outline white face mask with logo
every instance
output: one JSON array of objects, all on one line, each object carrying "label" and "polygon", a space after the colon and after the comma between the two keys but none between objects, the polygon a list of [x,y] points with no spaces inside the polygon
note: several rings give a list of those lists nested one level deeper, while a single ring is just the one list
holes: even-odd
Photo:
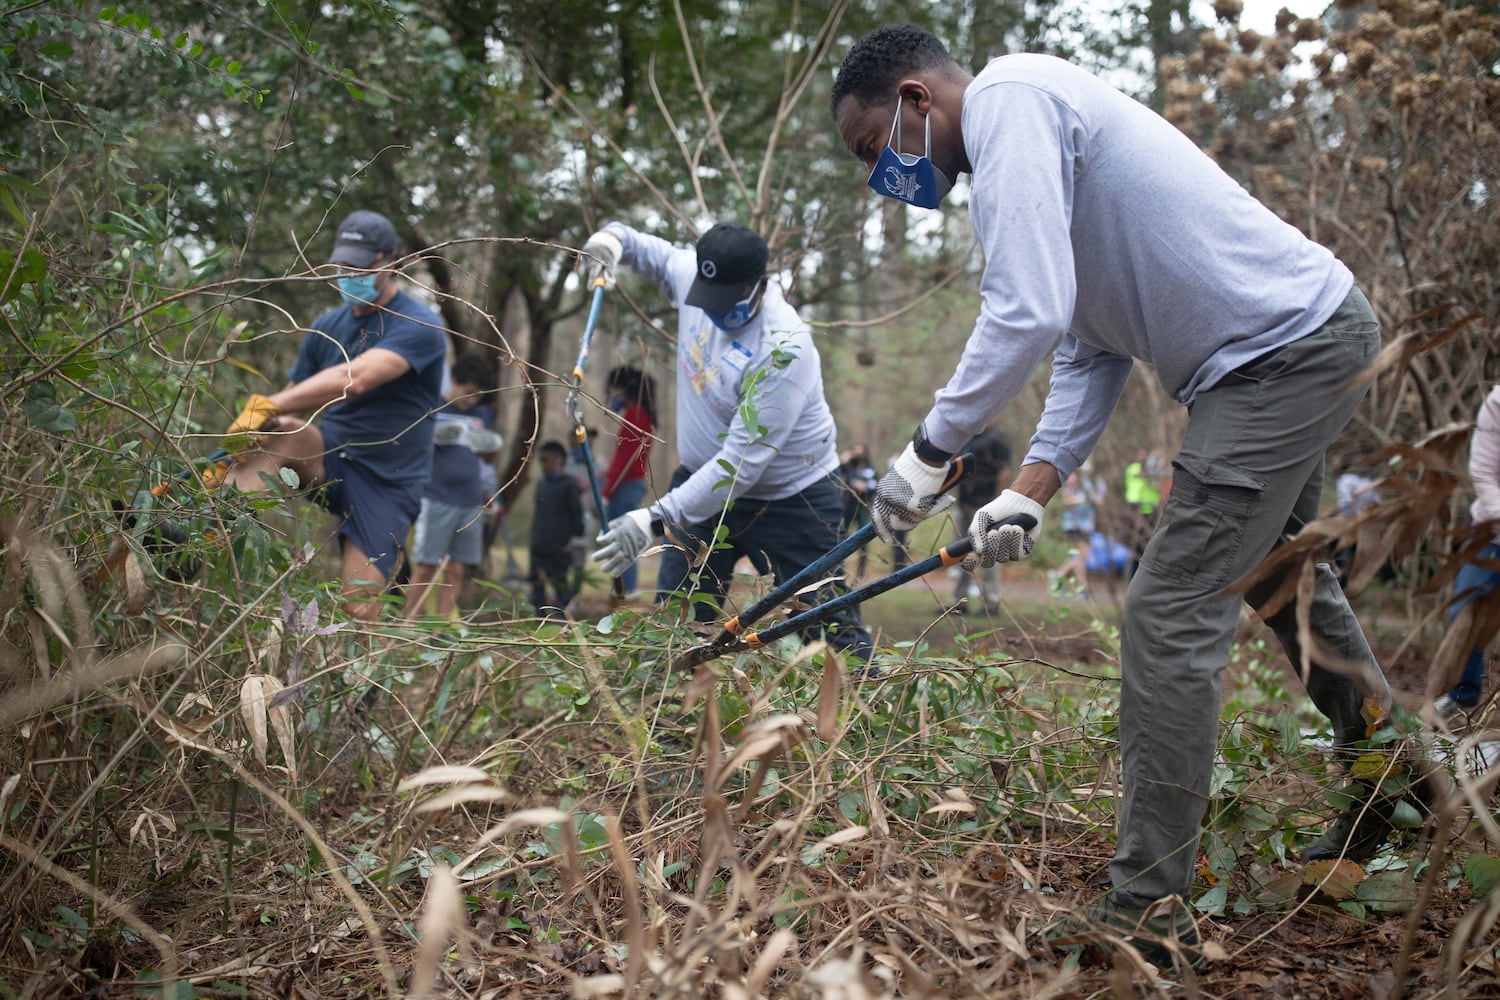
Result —
[{"label": "white face mask with logo", "polygon": [[931,160],[931,128],[930,115],[925,117],[925,152],[921,155],[897,152],[896,147],[901,145],[901,100],[898,96],[898,105],[890,137],[867,181],[868,186],[879,194],[923,209],[936,209],[952,188],[952,182]]}]

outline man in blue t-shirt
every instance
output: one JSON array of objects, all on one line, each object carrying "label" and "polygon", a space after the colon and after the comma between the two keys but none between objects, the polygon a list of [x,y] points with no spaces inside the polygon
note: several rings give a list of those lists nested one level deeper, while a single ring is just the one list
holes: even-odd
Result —
[{"label": "man in blue t-shirt", "polygon": [[344,304],[319,316],[305,336],[285,389],[269,396],[254,395],[226,433],[224,448],[237,456],[224,481],[245,491],[261,491],[283,468],[292,470],[322,506],[340,518],[343,594],[351,617],[371,622],[380,615],[378,597],[392,576],[398,555],[417,513],[432,464],[434,412],[440,405],[446,329],[437,313],[399,288],[396,263],[401,250],[394,227],[382,214],[363,210],[352,213],[339,226],[330,263],[338,269],[337,285]]},{"label": "man in blue t-shirt", "polygon": [[441,585],[436,586],[436,615],[445,619],[450,616],[462,591],[466,567],[477,567],[483,562],[484,506],[491,500],[482,475],[484,463],[492,461],[502,439],[491,429],[496,411],[485,401],[494,387],[490,364],[480,353],[462,353],[452,365],[452,384],[445,404],[437,410],[432,472],[423,495],[415,529],[411,555],[412,574],[407,587],[407,617],[419,617],[433,588],[439,565],[447,559]]}]

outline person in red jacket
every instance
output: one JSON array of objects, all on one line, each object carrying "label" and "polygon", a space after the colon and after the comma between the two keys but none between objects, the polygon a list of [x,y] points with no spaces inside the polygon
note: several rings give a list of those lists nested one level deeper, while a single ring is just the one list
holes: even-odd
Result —
[{"label": "person in red jacket", "polygon": [[[645,496],[655,422],[654,384],[652,379],[637,368],[621,366],[610,370],[607,379],[607,402],[610,409],[621,418],[617,426],[616,446],[601,483],[601,492],[606,502],[607,523],[637,508]],[[621,575],[626,593],[637,591],[637,568],[633,565]]]}]

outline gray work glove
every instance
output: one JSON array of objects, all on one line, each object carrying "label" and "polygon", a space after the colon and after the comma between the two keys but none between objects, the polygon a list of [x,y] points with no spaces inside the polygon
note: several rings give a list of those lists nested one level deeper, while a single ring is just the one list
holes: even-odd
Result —
[{"label": "gray work glove", "polygon": [[582,249],[583,253],[593,260],[585,260],[585,273],[591,289],[602,276],[606,288],[614,284],[615,272],[623,252],[622,244],[615,234],[602,230],[593,234],[584,245]]},{"label": "gray work glove", "polygon": [[[1043,507],[1035,501],[1017,492],[1007,489],[997,498],[977,510],[968,529],[973,549],[963,562],[964,570],[972,570],[977,566],[989,567],[999,563],[1016,561],[1031,554],[1042,523]],[[1013,524],[993,527],[999,522],[1015,514],[1024,514],[1034,518],[1034,524],[1029,530]]]},{"label": "gray work glove", "polygon": [[955,503],[955,497],[942,493],[943,486],[949,475],[951,462],[939,467],[927,465],[918,458],[912,445],[908,444],[881,479],[870,505],[871,519],[881,539],[894,545],[896,532],[910,530],[924,519],[944,512]]},{"label": "gray work glove", "polygon": [[593,553],[592,558],[601,563],[602,569],[610,576],[619,577],[634,563],[652,542],[654,537],[651,528],[652,517],[648,508],[641,508],[632,511],[610,522],[606,530],[598,535],[596,542],[599,547]]}]

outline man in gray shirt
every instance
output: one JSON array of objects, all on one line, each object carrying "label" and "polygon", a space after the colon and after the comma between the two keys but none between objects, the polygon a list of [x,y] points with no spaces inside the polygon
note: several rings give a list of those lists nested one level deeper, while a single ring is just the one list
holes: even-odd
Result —
[{"label": "man in gray shirt", "polygon": [[[753,229],[727,221],[709,228],[694,248],[681,248],[616,222],[595,233],[583,248],[610,276],[620,262],[655,282],[678,309],[677,380],[677,450],[682,464],[673,474],[669,491],[648,506],[613,520],[599,537],[598,559],[609,574],[619,576],[670,524],[674,543],[663,550],[657,581],[658,600],[689,589],[723,599],[741,555],[781,583],[836,546],[842,510],[835,425],[824,396],[820,360],[810,329],[767,276],[768,245]],[[830,644],[862,661],[869,658],[870,638],[855,608],[825,623]],[[697,620],[712,620],[717,612],[710,604],[695,603]],[[708,551],[696,586],[692,581],[697,551]],[[727,529],[722,543],[714,545],[716,528]]]},{"label": "man in gray shirt", "polygon": [[[1197,933],[1179,901],[1188,899],[1215,754],[1220,687],[1243,598],[1231,590],[1286,536],[1317,516],[1326,448],[1351,417],[1365,389],[1356,380],[1377,355],[1381,340],[1373,313],[1344,264],[1261,205],[1166,120],[1085,71],[1052,57],[1024,53],[995,59],[975,78],[955,63],[936,37],[910,24],[872,31],[846,55],[830,106],[845,146],[870,169],[870,187],[918,207],[936,208],[959,173],[968,173],[971,222],[985,255],[981,312],[956,370],[878,489],[871,516],[884,538],[948,507],[939,490],[951,454],[986,425],[1051,356],[1051,387],[1029,449],[1010,488],[975,513],[969,527],[978,565],[1029,555],[1047,502],[1096,445],[1136,359],[1152,364],[1161,386],[1191,414],[1164,513],[1129,587],[1121,619],[1121,798],[1111,891],[1087,909],[1087,920],[1124,932],[1158,960],[1185,946],[1197,959]],[[1267,618],[1320,710],[1330,718],[1342,757],[1367,731],[1361,703],[1389,708],[1390,690],[1331,570],[1320,565],[1307,626],[1315,641],[1303,649],[1292,604]],[[1362,823],[1343,815],[1307,853],[1312,857],[1372,855],[1386,838],[1381,808],[1372,808]],[[1016,512],[1036,518],[1034,529],[991,526]],[[1273,581],[1247,595],[1252,607],[1265,603]]]}]

